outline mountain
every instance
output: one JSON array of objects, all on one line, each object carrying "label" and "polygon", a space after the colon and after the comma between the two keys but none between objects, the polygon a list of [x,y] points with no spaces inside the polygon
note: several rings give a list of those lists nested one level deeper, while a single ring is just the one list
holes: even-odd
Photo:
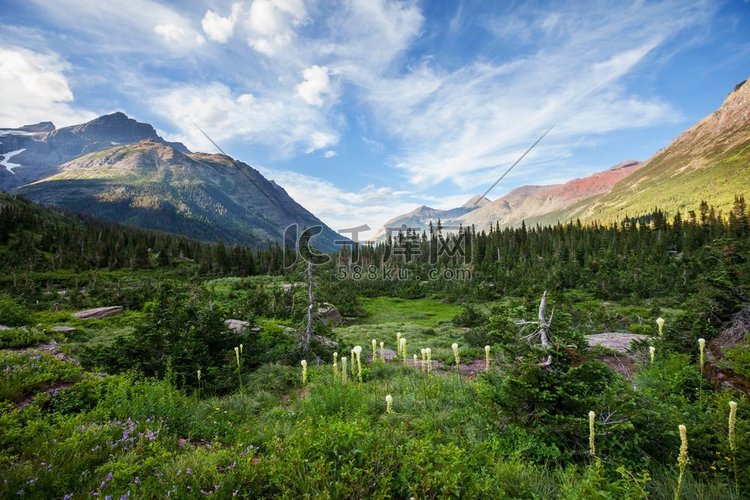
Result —
[{"label": "mountain", "polygon": [[54,174],[18,188],[13,191],[41,204],[67,208],[92,216],[149,229],[161,230],[201,240],[255,246],[281,241],[285,228],[294,223],[302,227],[323,226],[323,232],[313,238],[312,243],[320,250],[335,250],[334,241],[343,239],[295,201],[280,186],[264,178],[259,172],[248,165],[224,155],[186,152],[187,150],[153,137],[132,144],[113,146],[79,156],[56,167]]},{"label": "mountain", "polygon": [[549,220],[568,220],[579,218],[584,221],[598,220],[604,222],[619,221],[626,216],[635,216],[649,213],[656,206],[672,214],[679,210],[683,212],[695,209],[703,199],[726,213],[731,210],[735,194],[747,194],[750,186],[750,85],[747,80],[734,87],[718,110],[703,119],[679,136],[668,146],[658,152],[633,174],[615,185],[609,193],[551,214]]},{"label": "mountain", "polygon": [[46,122],[15,128],[0,129],[0,167],[0,190],[8,190],[21,185],[35,181],[56,173],[58,165],[80,155],[124,144],[129,144],[146,139],[157,141],[171,146],[184,153],[189,153],[188,149],[180,143],[169,143],[159,136],[151,125],[138,122],[119,112],[95,118],[87,123],[56,129],[53,123]]},{"label": "mountain", "polygon": [[444,226],[458,226],[469,227],[473,224],[478,231],[486,230],[498,223],[503,227],[520,225],[522,221],[530,222],[578,203],[609,192],[617,182],[632,174],[642,165],[638,161],[627,160],[603,172],[596,173],[588,177],[575,179],[563,184],[543,186],[526,185],[513,190],[506,195],[493,201],[479,196],[473,197],[460,207],[448,210],[438,210],[423,206],[409,213],[390,219],[375,237],[379,241],[385,238],[387,228],[399,229],[403,225],[420,230],[426,229],[431,221],[434,226],[439,218]]},{"label": "mountain", "polygon": [[610,192],[617,183],[635,173],[643,164],[633,160],[627,160],[605,171],[596,173],[584,178],[577,178],[562,184],[543,186],[524,186],[514,189],[506,195],[460,217],[457,221],[465,226],[474,225],[477,230],[486,230],[498,223],[502,227],[519,226],[523,220],[529,225],[547,219],[549,216],[567,208]]},{"label": "mountain", "polygon": [[435,227],[439,219],[443,226],[456,226],[459,224],[458,219],[462,216],[474,210],[476,210],[491,202],[486,198],[479,195],[475,195],[460,207],[447,210],[436,209],[423,205],[410,212],[393,218],[387,221],[382,228],[378,230],[374,237],[375,241],[383,241],[388,237],[389,229],[393,236],[400,230],[405,227],[415,230],[419,232],[428,230],[431,221]]}]

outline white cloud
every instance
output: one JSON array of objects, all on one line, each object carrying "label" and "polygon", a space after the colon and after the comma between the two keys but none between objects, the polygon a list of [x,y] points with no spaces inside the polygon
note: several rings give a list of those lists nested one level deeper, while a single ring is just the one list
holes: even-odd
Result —
[{"label": "white cloud", "polygon": [[57,127],[84,122],[96,117],[95,113],[75,107],[74,96],[65,73],[72,68],[56,54],[44,54],[16,47],[0,47],[0,126],[19,126],[44,121],[53,121]]},{"label": "white cloud", "polygon": [[231,13],[228,17],[223,17],[217,13],[209,9],[204,16],[201,22],[202,27],[208,38],[219,43],[227,43],[234,31],[235,25],[240,14],[241,6],[239,3],[233,3]]},{"label": "white cloud", "polygon": [[314,106],[322,106],[324,102],[323,96],[331,93],[331,85],[328,68],[314,65],[307,68],[303,71],[303,75],[304,81],[296,87],[297,94],[307,103]]},{"label": "white cloud", "polygon": [[215,82],[207,85],[184,85],[161,91],[155,91],[149,101],[154,112],[170,122],[180,132],[179,134],[191,149],[202,150],[215,149],[192,123],[197,124],[215,140],[219,142],[237,138],[273,147],[280,155],[289,156],[300,150],[311,152],[327,148],[338,142],[338,133],[325,125],[326,120],[318,108],[308,106],[287,92],[262,96],[246,93],[235,96],[231,89],[222,83]]},{"label": "white cloud", "polygon": [[96,42],[97,51],[108,55],[124,52],[141,53],[145,52],[154,53],[152,42],[160,42],[174,54],[189,54],[191,50],[203,44],[206,40],[194,27],[195,22],[180,11],[155,0],[129,0],[125,2],[113,2],[94,0],[71,0],[50,2],[45,0],[28,0],[59,26],[74,28],[77,37],[83,38],[86,43]]},{"label": "white cloud", "polygon": [[535,45],[535,51],[494,61],[482,59],[448,72],[431,62],[412,67],[406,74],[392,78],[373,79],[365,98],[383,127],[403,145],[394,156],[394,165],[405,172],[412,183],[430,186],[448,180],[464,190],[497,176],[552,124],[557,125],[540,147],[525,160],[525,165],[543,152],[547,160],[567,158],[573,153],[581,137],[627,128],[647,126],[674,121],[679,115],[668,103],[659,99],[632,94],[622,80],[629,75],[670,37],[701,22],[707,14],[705,4],[663,3],[637,6],[614,4],[592,8],[570,3],[558,12],[506,16],[493,24],[501,23],[505,30],[497,34],[502,44],[513,35],[515,44],[524,32]]},{"label": "white cloud", "polygon": [[367,224],[373,229],[362,234],[361,239],[373,236],[386,220],[415,208],[415,203],[407,198],[406,193],[389,188],[370,185],[356,191],[345,190],[328,181],[316,177],[285,170],[277,170],[258,166],[259,171],[266,177],[275,181],[285,189],[289,195],[335,230]]},{"label": "white cloud", "polygon": [[248,43],[251,47],[260,53],[270,57],[275,55],[290,46],[295,38],[295,28],[303,23],[306,18],[306,9],[302,0],[254,0],[251,5],[247,21],[247,27],[250,32]]},{"label": "white cloud", "polygon": [[337,152],[333,150],[328,150],[323,153],[323,157],[327,159],[329,159],[333,158],[337,156]]},{"label": "white cloud", "polygon": [[180,47],[188,47],[201,45],[206,42],[203,36],[190,29],[171,23],[164,23],[162,24],[157,24],[154,28],[154,32],[167,42],[172,45]]}]

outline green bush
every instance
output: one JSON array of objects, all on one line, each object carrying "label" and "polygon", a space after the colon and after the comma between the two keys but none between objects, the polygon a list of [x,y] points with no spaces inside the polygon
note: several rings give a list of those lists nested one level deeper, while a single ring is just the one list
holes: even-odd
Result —
[{"label": "green bush", "polygon": [[4,330],[0,330],[0,348],[17,348],[30,347],[49,340],[50,336],[40,329],[31,327],[21,327]]},{"label": "green bush", "polygon": [[26,309],[10,297],[8,295],[0,293],[0,325],[11,326],[22,326],[28,323],[30,319],[29,314]]}]

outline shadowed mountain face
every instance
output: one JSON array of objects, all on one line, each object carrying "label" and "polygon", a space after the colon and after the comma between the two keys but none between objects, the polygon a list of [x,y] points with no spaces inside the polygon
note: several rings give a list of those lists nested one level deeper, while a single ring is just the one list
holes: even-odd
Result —
[{"label": "shadowed mountain face", "polygon": [[185,153],[189,152],[185,146],[179,143],[170,143],[161,138],[151,125],[138,122],[122,113],[119,112],[97,118],[87,123],[58,129],[49,121],[14,129],[0,128],[0,164],[0,190],[6,190],[44,178],[57,172],[58,165],[80,155],[124,144],[129,144],[148,139],[168,144]]},{"label": "shadowed mountain face", "polygon": [[187,153],[160,141],[149,139],[140,142],[85,154],[59,166],[56,174],[14,190],[35,202],[67,208],[93,216],[146,228],[171,232],[202,240],[257,246],[282,241],[284,231],[290,224],[297,223],[300,227],[323,226],[323,232],[313,238],[312,243],[321,250],[335,250],[334,241],[343,239],[295,201],[279,186],[263,177],[259,172],[246,164],[218,154]]}]

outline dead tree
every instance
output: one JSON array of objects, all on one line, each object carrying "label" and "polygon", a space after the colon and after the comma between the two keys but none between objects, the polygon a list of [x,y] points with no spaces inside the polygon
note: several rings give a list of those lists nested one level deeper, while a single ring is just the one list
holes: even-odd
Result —
[{"label": "dead tree", "polygon": [[307,286],[308,292],[307,315],[307,323],[303,338],[303,344],[302,349],[304,355],[308,353],[310,345],[310,340],[313,335],[314,306],[315,302],[314,295],[314,283],[313,279],[312,262],[307,262]]},{"label": "dead tree", "polygon": [[[534,325],[537,327],[535,331],[523,338],[531,344],[540,341],[543,351],[547,352],[551,346],[550,328],[554,315],[554,307],[548,319],[546,315],[548,292],[545,290],[541,298],[538,311],[538,321],[525,321],[515,322],[520,326]],[[547,353],[540,364],[544,367],[549,367],[552,363],[552,355]]]}]

